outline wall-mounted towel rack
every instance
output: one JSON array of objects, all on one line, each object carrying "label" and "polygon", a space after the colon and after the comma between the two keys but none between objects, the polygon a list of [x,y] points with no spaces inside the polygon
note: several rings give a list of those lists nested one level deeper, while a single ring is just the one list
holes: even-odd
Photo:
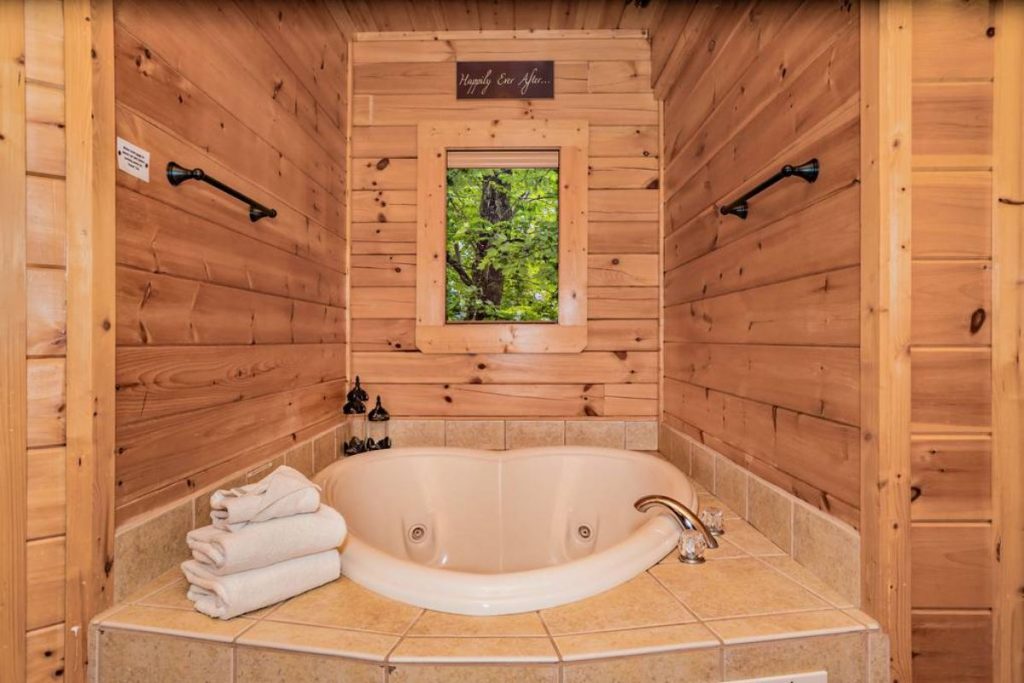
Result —
[{"label": "wall-mounted towel rack", "polygon": [[168,180],[172,185],[177,186],[188,179],[197,180],[205,182],[239,200],[249,205],[249,214],[251,222],[255,222],[265,217],[275,218],[277,214],[276,209],[266,207],[238,191],[208,175],[200,168],[187,169],[172,161],[168,163],[166,172]]},{"label": "wall-mounted towel rack", "polygon": [[746,219],[749,211],[748,200],[785,178],[792,176],[799,177],[810,183],[815,182],[820,172],[819,161],[815,158],[798,166],[786,165],[778,172],[737,199],[720,208],[720,213],[724,215],[735,215],[742,219]]}]

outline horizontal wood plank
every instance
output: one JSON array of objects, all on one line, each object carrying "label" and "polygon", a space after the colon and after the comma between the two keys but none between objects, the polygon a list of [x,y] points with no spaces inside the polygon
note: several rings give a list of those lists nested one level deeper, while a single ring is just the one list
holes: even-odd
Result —
[{"label": "horizontal wood plank", "polygon": [[345,371],[345,344],[270,345],[225,346],[120,347],[117,354],[116,377],[116,404],[118,425],[125,426],[164,416],[241,401],[278,392],[285,388],[297,388],[343,379]]},{"label": "horizontal wood plank", "polygon": [[992,605],[992,576],[994,564],[994,547],[991,525],[986,523],[914,523],[910,531],[912,573],[912,603],[915,608],[984,608]]}]

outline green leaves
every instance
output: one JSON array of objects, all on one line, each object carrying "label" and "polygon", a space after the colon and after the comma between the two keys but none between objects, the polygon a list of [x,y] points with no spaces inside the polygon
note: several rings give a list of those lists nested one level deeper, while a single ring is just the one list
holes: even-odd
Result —
[{"label": "green leaves", "polygon": [[458,168],[447,170],[447,225],[446,312],[448,321],[513,321],[558,322],[558,170],[546,168],[485,169]]}]

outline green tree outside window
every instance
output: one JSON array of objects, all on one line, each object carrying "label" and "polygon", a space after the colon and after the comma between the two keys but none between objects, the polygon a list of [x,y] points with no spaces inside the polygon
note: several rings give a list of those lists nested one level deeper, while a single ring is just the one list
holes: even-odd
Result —
[{"label": "green tree outside window", "polygon": [[522,322],[558,322],[558,168],[450,168],[447,173],[446,296],[446,317],[449,322],[513,321]]}]

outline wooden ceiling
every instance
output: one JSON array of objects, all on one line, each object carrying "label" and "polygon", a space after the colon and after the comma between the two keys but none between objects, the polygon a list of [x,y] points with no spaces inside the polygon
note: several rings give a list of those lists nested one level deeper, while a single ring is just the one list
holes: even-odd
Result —
[{"label": "wooden ceiling", "polygon": [[654,26],[667,5],[675,0],[650,0],[647,7],[640,7],[632,0],[324,0],[337,23],[348,36],[360,32],[453,31],[470,30],[547,30],[648,29]]}]

